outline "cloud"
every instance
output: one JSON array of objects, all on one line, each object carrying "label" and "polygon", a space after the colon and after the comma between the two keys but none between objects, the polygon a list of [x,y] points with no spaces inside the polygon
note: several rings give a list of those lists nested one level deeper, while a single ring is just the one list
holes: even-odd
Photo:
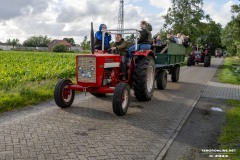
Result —
[{"label": "cloud", "polygon": [[156,0],[149,0],[150,4],[154,7],[159,8],[165,10],[166,10],[170,7],[172,6],[171,0],[160,0],[162,1]]},{"label": "cloud", "polygon": [[216,3],[212,2],[204,3],[203,10],[204,8],[205,14],[209,14],[212,19],[217,23],[218,23],[222,24],[223,28],[230,20],[231,22],[231,15],[232,17],[231,10],[231,6],[235,4],[233,1],[228,1],[228,2],[221,5],[218,4],[220,3],[214,2]]},{"label": "cloud", "polygon": [[[3,4],[8,8],[12,8],[11,11],[9,10],[0,11],[8,15],[6,16],[0,16],[0,27],[1,31],[0,40],[5,41],[9,38],[19,38],[22,43],[28,36],[37,35],[46,35],[53,38],[75,37],[78,44],[86,34],[89,38],[90,28],[90,23],[94,21],[94,30],[97,31],[99,24],[104,23],[108,25],[108,28],[117,28],[118,22],[118,17],[119,1],[101,0],[101,4],[98,0],[91,0],[93,1],[85,0],[50,0],[46,2],[42,0],[40,0],[41,4],[36,1],[27,0],[19,2],[18,0],[13,1],[8,1]],[[125,17],[125,28],[139,28],[139,22],[147,17],[147,11],[143,7],[135,6],[129,2],[124,5]],[[142,0],[135,0],[136,4]]]},{"label": "cloud", "polygon": [[[73,37],[78,44],[85,36],[90,36],[90,23],[94,22],[94,30],[98,31],[99,24],[104,23],[111,29],[117,28],[118,20],[119,0],[115,0],[111,1],[107,0],[79,0],[47,0],[49,1],[41,0],[14,0],[4,1],[2,0],[0,8],[0,41],[5,42],[10,38],[19,38],[21,42],[22,42],[30,36],[37,35],[47,35],[53,39],[56,38]],[[171,6],[171,0],[151,0],[147,1],[143,0],[125,0],[124,9],[124,28],[139,28],[139,22],[142,20],[146,20],[152,24],[153,28],[153,34],[157,33],[162,27],[164,20],[161,16],[166,13],[167,9]],[[221,6],[216,5],[216,1],[212,2],[204,5],[204,9],[213,19],[222,24],[226,24],[230,19],[231,15],[230,10],[230,6],[234,3],[231,1]]]},{"label": "cloud", "polygon": [[16,0],[14,1],[1,1],[0,10],[0,20],[8,20],[12,18],[19,17],[23,15],[36,14],[40,13],[45,11],[48,6],[48,4],[46,1],[42,0]]}]

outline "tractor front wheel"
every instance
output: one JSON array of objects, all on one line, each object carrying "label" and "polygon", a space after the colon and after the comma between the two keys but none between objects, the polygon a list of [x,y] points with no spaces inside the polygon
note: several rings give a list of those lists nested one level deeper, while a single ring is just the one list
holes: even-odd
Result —
[{"label": "tractor front wheel", "polygon": [[74,90],[69,89],[69,84],[72,84],[72,81],[68,79],[62,79],[60,80],[56,83],[56,84],[54,92],[54,98],[57,105],[62,108],[66,108],[71,106],[74,100],[75,92]]},{"label": "tractor front wheel", "polygon": [[133,79],[133,84],[134,94],[136,98],[140,101],[148,101],[152,98],[154,89],[155,75],[155,63],[152,57],[140,57],[135,61],[136,65],[136,68],[134,72]]},{"label": "tractor front wheel", "polygon": [[180,65],[175,65],[173,68],[172,74],[171,77],[172,82],[178,82],[179,78],[180,70]]},{"label": "tractor front wheel", "polygon": [[187,66],[191,66],[192,64],[192,57],[190,55],[187,60]]},{"label": "tractor front wheel", "polygon": [[167,82],[167,72],[164,70],[160,70],[156,78],[157,88],[161,90],[164,90],[166,88]]},{"label": "tractor front wheel", "polygon": [[113,111],[117,116],[122,116],[126,114],[129,106],[130,94],[130,88],[128,84],[124,83],[118,83],[115,88],[114,92],[113,99],[112,103]]},{"label": "tractor front wheel", "polygon": [[211,61],[211,57],[209,56],[205,56],[204,59],[204,67],[209,67],[211,62],[209,61]]}]

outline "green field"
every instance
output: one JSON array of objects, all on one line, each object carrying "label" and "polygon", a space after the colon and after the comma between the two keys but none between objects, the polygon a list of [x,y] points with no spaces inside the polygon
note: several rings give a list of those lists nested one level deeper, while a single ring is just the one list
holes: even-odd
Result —
[{"label": "green field", "polygon": [[53,92],[55,84],[59,78],[74,78],[75,74],[75,61],[76,53],[59,53],[37,52],[1,51],[0,54],[0,112],[15,109],[34,104],[53,97]]}]

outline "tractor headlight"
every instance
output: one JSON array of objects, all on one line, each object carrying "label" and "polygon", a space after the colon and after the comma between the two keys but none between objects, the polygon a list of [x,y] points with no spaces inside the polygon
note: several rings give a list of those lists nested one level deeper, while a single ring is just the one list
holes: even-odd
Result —
[{"label": "tractor headlight", "polygon": [[95,71],[95,67],[93,66],[91,66],[90,69],[91,71]]}]

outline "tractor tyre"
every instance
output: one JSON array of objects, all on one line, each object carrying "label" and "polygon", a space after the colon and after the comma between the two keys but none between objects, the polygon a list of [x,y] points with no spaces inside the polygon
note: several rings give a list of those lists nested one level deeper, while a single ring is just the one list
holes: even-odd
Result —
[{"label": "tractor tyre", "polygon": [[187,60],[187,66],[191,66],[192,64],[192,57],[189,56]]},{"label": "tractor tyre", "polygon": [[168,74],[171,74],[172,73],[172,69],[168,69]]},{"label": "tractor tyre", "polygon": [[115,88],[114,92],[113,99],[112,103],[113,111],[117,116],[122,116],[126,114],[129,106],[130,96],[130,88],[128,84],[124,83],[118,83]]},{"label": "tractor tyre", "polygon": [[167,82],[167,74],[165,70],[160,70],[156,78],[157,87],[158,89],[163,90],[166,88]]},{"label": "tractor tyre", "polygon": [[98,97],[105,97],[106,95],[107,94],[99,93],[91,93],[93,96]]},{"label": "tractor tyre", "polygon": [[173,68],[172,75],[171,73],[171,78],[172,82],[178,82],[179,78],[180,70],[180,65],[175,65]]},{"label": "tractor tyre", "polygon": [[192,65],[195,65],[195,62],[193,58],[192,61]]},{"label": "tractor tyre", "polygon": [[210,62],[211,60],[210,56],[205,56],[204,59],[204,67],[209,67],[210,66]]},{"label": "tractor tyre", "polygon": [[134,94],[136,98],[140,101],[150,101],[153,95],[155,78],[155,63],[152,57],[138,57],[135,62],[136,66],[136,67],[133,74],[133,84]]},{"label": "tractor tyre", "polygon": [[68,89],[68,85],[73,83],[72,82],[72,81],[68,79],[63,79],[59,80],[56,84],[54,92],[54,98],[57,105],[62,108],[66,108],[71,106],[74,100],[75,92],[75,90]]}]

